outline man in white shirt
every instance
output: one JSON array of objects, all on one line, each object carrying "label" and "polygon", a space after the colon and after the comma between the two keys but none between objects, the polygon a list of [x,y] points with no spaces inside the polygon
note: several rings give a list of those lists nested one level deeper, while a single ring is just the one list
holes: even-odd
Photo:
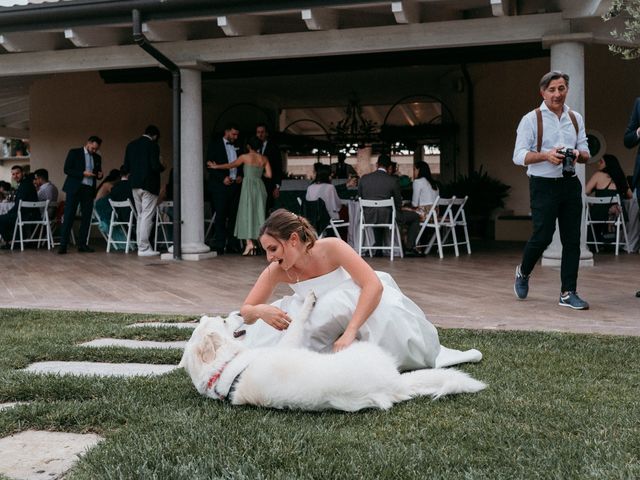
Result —
[{"label": "man in white shirt", "polygon": [[58,202],[58,190],[56,186],[49,181],[49,177],[47,169],[40,168],[42,169],[37,169],[34,173],[35,178],[34,183],[37,189],[38,200],[41,201],[49,200],[51,202]]},{"label": "man in white shirt", "polygon": [[526,114],[518,126],[513,161],[516,165],[526,166],[529,177],[533,233],[525,247],[521,264],[516,267],[514,291],[519,300],[527,297],[529,276],[538,260],[552,240],[557,219],[562,244],[561,277],[562,284],[559,305],[581,310],[590,308],[588,304],[577,295],[576,291],[580,252],[580,231],[582,212],[582,186],[575,172],[575,162],[586,163],[590,157],[584,123],[581,115],[571,110],[565,104],[569,86],[569,76],[561,72],[553,71],[544,75],[540,81],[540,91],[543,101],[540,107]]}]

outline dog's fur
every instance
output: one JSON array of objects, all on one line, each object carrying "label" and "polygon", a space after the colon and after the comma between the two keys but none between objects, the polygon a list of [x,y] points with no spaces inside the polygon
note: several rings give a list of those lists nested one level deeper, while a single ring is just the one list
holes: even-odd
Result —
[{"label": "dog's fur", "polygon": [[203,317],[186,346],[180,365],[188,372],[199,394],[222,400],[225,395],[216,390],[216,383],[224,383],[224,372],[231,371],[226,380],[227,388],[237,375],[234,392],[226,396],[235,405],[248,404],[267,407],[312,410],[334,409],[346,411],[355,411],[366,408],[388,409],[395,403],[419,396],[430,396],[435,399],[446,394],[477,392],[485,388],[485,384],[472,378],[465,373],[451,369],[427,369],[404,373],[398,373],[396,361],[378,346],[367,342],[356,342],[346,349],[335,354],[322,354],[300,348],[303,326],[313,307],[316,298],[311,293],[305,301],[301,318],[294,319],[280,343],[273,347],[249,349],[232,335],[238,319],[228,319]]}]

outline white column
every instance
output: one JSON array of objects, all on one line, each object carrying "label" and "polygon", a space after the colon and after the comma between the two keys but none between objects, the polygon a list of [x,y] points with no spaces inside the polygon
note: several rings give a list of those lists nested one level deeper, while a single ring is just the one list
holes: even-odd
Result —
[{"label": "white column", "polygon": [[[584,55],[584,43],[575,41],[561,41],[550,45],[551,55],[550,66],[552,71],[561,71],[568,74],[570,79],[569,90],[566,103],[569,107],[582,115],[587,123],[585,109]],[[559,230],[556,224],[556,229],[552,242],[542,255],[542,266],[560,266],[561,262],[562,248],[559,235]],[[594,266],[593,254],[586,247],[586,226],[583,214],[581,226],[581,243],[580,266]],[[585,180],[585,164],[576,164],[576,171],[584,190]]]},{"label": "white column", "polygon": [[181,68],[181,85],[182,89],[181,100],[181,190],[182,242],[182,259],[187,260],[197,260],[216,256],[204,242],[203,159],[202,112],[202,96],[201,73],[198,69]]}]

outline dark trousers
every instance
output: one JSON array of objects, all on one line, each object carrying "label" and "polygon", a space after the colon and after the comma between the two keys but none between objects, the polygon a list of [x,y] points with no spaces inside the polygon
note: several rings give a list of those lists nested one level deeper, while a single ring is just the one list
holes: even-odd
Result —
[{"label": "dark trousers", "polygon": [[78,205],[80,205],[81,215],[81,220],[79,234],[77,241],[78,247],[86,246],[93,208],[94,198],[94,188],[83,184],[77,191],[72,193],[67,192],[66,197],[64,211],[64,220],[62,228],[60,246],[64,248],[68,245],[69,236],[73,226]]},{"label": "dark trousers", "polygon": [[[408,250],[414,248],[415,246],[420,227],[420,219],[418,214],[412,211],[400,210],[396,212],[396,221],[398,225],[407,227],[407,237],[406,244],[403,249]],[[380,228],[374,228],[374,234],[375,244],[379,246],[385,245],[387,232]],[[366,221],[372,223],[389,223],[391,212],[389,208],[389,217],[386,219],[376,218],[374,217],[366,218]],[[365,209],[365,216],[367,215],[367,211]]]},{"label": "dark trousers", "polygon": [[16,221],[17,221],[17,214],[13,213],[8,213],[0,216],[0,234],[7,243],[11,242]]},{"label": "dark trousers", "polygon": [[228,246],[235,248],[239,248],[235,243],[233,235],[237,212],[241,185],[233,184],[228,186],[218,183],[214,183],[210,182],[208,186],[210,200],[212,211],[216,214],[214,222],[214,238],[213,245],[216,250],[220,250]]},{"label": "dark trousers", "polygon": [[582,215],[582,187],[577,177],[563,178],[532,177],[530,179],[530,201],[533,225],[533,234],[525,246],[521,266],[521,272],[525,275],[529,275],[547,247],[552,241],[557,219],[562,245],[561,272],[561,292],[576,290],[578,270],[580,257],[580,230]]}]

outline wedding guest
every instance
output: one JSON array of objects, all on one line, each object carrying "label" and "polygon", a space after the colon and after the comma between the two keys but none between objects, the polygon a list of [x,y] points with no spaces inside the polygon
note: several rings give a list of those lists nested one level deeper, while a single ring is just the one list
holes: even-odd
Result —
[{"label": "wedding guest", "polygon": [[345,162],[347,155],[343,152],[339,152],[337,156],[337,163],[331,165],[331,174],[332,178],[341,179],[346,179],[357,176],[357,173],[353,166]]},{"label": "wedding guest", "polygon": [[439,195],[439,191],[437,183],[431,173],[428,163],[423,161],[419,161],[414,164],[414,177],[412,199],[412,205],[423,221]]},{"label": "wedding guest", "polygon": [[49,175],[46,169],[40,168],[42,169],[37,169],[34,173],[34,183],[37,189],[38,200],[41,201],[49,200],[51,202],[57,202],[59,193],[57,188],[54,184],[49,181]]},{"label": "wedding guest", "polygon": [[80,206],[81,214],[81,221],[78,239],[78,252],[95,252],[86,243],[88,236],[96,190],[96,184],[103,176],[101,161],[101,156],[97,153],[103,140],[97,136],[90,136],[83,147],[72,149],[68,152],[64,167],[64,171],[67,177],[63,186],[63,190],[66,194],[63,225],[60,244],[58,254],[66,254],[68,242],[78,206]]},{"label": "wedding guest", "polygon": [[225,254],[225,250],[230,253],[239,250],[237,240],[233,238],[243,176],[243,171],[242,167],[225,170],[218,170],[213,167],[217,165],[225,165],[233,162],[239,157],[235,145],[239,135],[239,127],[233,123],[226,124],[223,137],[212,138],[207,148],[206,161],[206,167],[208,174],[207,187],[212,211],[216,214],[214,224],[214,240],[211,246],[219,255]]},{"label": "wedding guest", "polygon": [[112,169],[109,173],[103,180],[97,189],[96,196],[96,200],[106,197],[108,197],[113,187],[120,179],[120,170],[116,169]]},{"label": "wedding guest", "polygon": [[329,215],[333,219],[340,219],[340,211],[342,204],[336,190],[335,186],[331,183],[330,174],[330,168],[324,165],[316,171],[316,176],[314,181],[307,189],[305,197],[306,201],[315,201],[319,199],[323,200]]},{"label": "wedding guest", "polygon": [[153,225],[156,205],[160,189],[161,173],[165,168],[160,159],[160,153],[158,142],[160,131],[155,125],[148,125],[142,136],[132,141],[127,145],[124,160],[124,166],[128,170],[137,213],[136,236],[139,257],[148,257],[160,254],[153,249],[149,239]]},{"label": "wedding guest", "polygon": [[11,168],[11,175],[12,179],[18,186],[15,195],[13,207],[5,214],[0,216],[0,234],[6,243],[2,248],[6,249],[10,248],[10,243],[18,214],[18,208],[20,200],[33,202],[38,201],[37,191],[33,183],[33,179],[29,179],[24,173],[23,167],[16,165]]},{"label": "wedding guest", "polygon": [[263,179],[267,193],[267,200],[266,204],[267,212],[269,212],[273,209],[274,201],[280,197],[280,188],[283,174],[282,157],[279,147],[268,137],[270,133],[266,124],[262,123],[257,125],[255,135],[262,143],[259,153],[266,157],[271,167],[272,177],[270,178],[263,176]]}]

